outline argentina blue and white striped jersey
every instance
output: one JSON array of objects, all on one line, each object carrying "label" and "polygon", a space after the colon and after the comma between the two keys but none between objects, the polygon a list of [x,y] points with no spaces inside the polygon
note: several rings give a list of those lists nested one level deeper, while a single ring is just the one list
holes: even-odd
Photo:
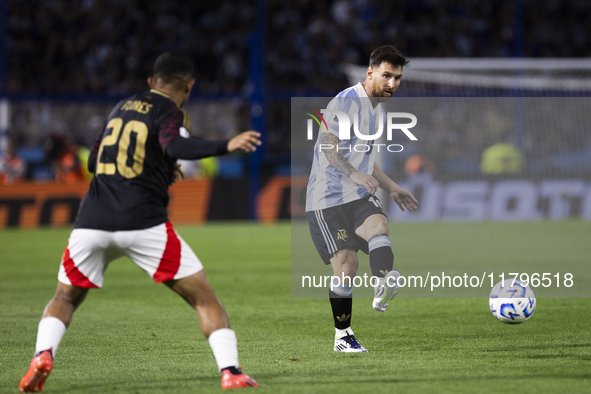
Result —
[{"label": "argentina blue and white striped jersey", "polygon": [[[372,175],[377,149],[371,149],[371,144],[375,141],[359,139],[353,130],[355,126],[361,135],[375,135],[378,126],[383,128],[386,117],[385,112],[380,103],[374,109],[361,83],[357,84],[339,93],[329,104],[326,110],[337,109],[347,114],[351,122],[351,140],[340,140],[338,149],[353,167],[362,174]],[[330,164],[324,152],[320,152],[320,139],[321,133],[326,132],[339,136],[339,129],[338,118],[333,114],[325,113],[324,117],[327,123],[328,131],[322,123],[314,149],[314,157],[310,176],[307,188],[306,211],[315,211],[348,203],[365,197],[370,194],[365,187],[357,185],[346,176]],[[377,123],[381,121],[381,126]]]}]

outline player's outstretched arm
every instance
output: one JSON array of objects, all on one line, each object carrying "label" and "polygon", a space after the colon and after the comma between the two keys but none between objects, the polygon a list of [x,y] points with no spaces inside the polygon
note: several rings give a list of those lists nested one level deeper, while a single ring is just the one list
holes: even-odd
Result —
[{"label": "player's outstretched arm", "polygon": [[260,133],[253,131],[248,131],[238,135],[230,140],[217,140],[211,141],[193,137],[186,138],[178,137],[168,142],[165,149],[167,155],[174,159],[195,160],[213,156],[218,156],[233,152],[239,149],[249,152],[256,150],[256,146],[262,145],[259,139]]},{"label": "player's outstretched arm", "polygon": [[262,135],[258,132],[254,131],[246,131],[229,140],[227,147],[229,153],[235,152],[237,150],[242,150],[246,152],[252,152],[256,151],[256,147],[261,145],[260,136]]},{"label": "player's outstretched arm", "polygon": [[414,196],[406,189],[400,186],[386,175],[381,169],[377,163],[374,163],[373,175],[378,182],[380,187],[387,192],[398,205],[403,212],[405,206],[410,213],[418,208],[418,202]]},{"label": "player's outstretched arm", "polygon": [[356,184],[365,187],[374,196],[379,186],[378,181],[372,176],[358,172],[336,148],[340,142],[337,136],[327,132],[322,132],[320,138],[320,144],[333,147],[329,149],[322,149],[327,159],[332,166],[350,179]]}]

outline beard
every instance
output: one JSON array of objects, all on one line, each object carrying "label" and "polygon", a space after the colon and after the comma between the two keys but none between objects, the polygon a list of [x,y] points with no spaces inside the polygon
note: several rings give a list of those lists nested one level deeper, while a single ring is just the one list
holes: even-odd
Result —
[{"label": "beard", "polygon": [[378,90],[373,90],[372,93],[373,98],[374,98],[379,102],[385,102],[389,100],[392,96],[393,95],[390,95],[386,94],[384,90]]},{"label": "beard", "polygon": [[387,100],[393,96],[394,92],[395,91],[390,91],[391,94],[388,94],[386,90],[382,89],[378,86],[372,86],[372,95],[373,97],[378,99],[378,101],[383,102],[387,101]]}]

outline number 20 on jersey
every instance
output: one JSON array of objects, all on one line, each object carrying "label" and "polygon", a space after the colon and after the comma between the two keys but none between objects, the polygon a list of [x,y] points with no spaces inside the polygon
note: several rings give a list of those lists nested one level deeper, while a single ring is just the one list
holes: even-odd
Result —
[{"label": "number 20 on jersey", "polygon": [[[123,128],[123,120],[120,118],[113,118],[107,124],[106,129],[112,129],[111,135],[105,136],[100,146],[97,159],[96,175],[102,174],[109,175],[114,175],[117,171],[121,176],[130,179],[142,174],[145,156],[145,145],[148,134],[148,126],[143,122],[134,120],[128,121]],[[112,146],[118,144],[116,163],[108,163],[102,162],[103,158],[103,150],[105,146]],[[128,150],[130,145],[132,132],[136,134],[136,142],[133,154],[133,164],[129,167],[128,162],[129,154]],[[120,140],[119,134],[123,131]]]}]

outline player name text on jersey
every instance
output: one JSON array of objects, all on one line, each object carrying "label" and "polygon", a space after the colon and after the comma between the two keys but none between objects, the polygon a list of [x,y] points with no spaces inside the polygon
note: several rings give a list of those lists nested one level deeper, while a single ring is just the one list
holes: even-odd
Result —
[{"label": "player name text on jersey", "polygon": [[149,104],[149,103],[137,100],[130,100],[125,102],[125,103],[121,108],[121,110],[126,111],[134,111],[138,112],[142,114],[147,114],[150,110],[152,108],[153,104]]}]

